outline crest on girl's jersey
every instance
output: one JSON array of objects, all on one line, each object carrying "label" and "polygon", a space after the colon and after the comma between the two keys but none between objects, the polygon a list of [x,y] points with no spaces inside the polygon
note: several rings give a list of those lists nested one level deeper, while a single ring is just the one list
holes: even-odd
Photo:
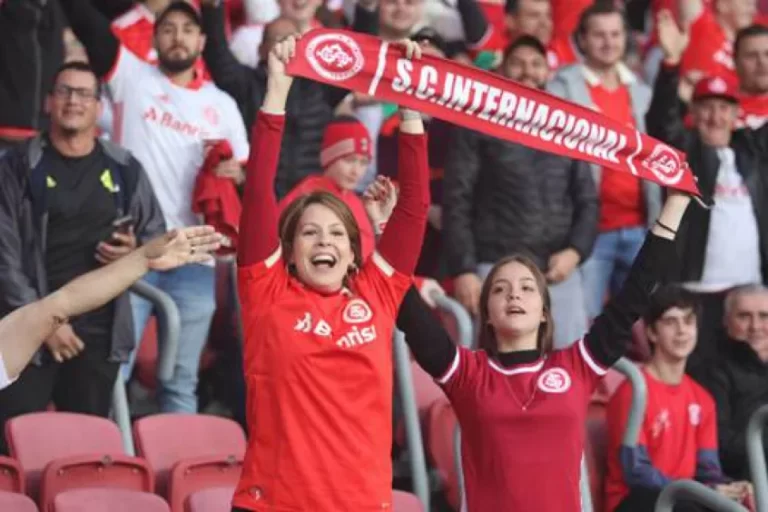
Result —
[{"label": "crest on girl's jersey", "polygon": [[566,370],[558,367],[554,367],[547,370],[540,375],[538,379],[537,385],[540,390],[549,393],[564,393],[571,387],[571,380],[570,376]]}]

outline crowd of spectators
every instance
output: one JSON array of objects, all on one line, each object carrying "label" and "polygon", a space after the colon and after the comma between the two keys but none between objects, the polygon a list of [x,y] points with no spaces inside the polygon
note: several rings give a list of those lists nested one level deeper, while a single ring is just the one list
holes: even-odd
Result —
[{"label": "crowd of spectators", "polygon": [[[267,54],[284,37],[323,26],[373,34],[388,42],[412,38],[426,53],[484,69],[599,112],[685,152],[700,189],[714,200],[713,208],[689,209],[677,237],[681,268],[675,284],[658,292],[635,341],[650,347],[650,356],[637,358],[650,395],[638,447],[621,446],[629,404],[630,386],[621,384],[608,405],[606,510],[648,510],[664,486],[676,479],[696,479],[745,504],[751,495],[744,431],[752,414],[768,400],[768,176],[763,176],[768,153],[768,2],[734,0],[315,0],[0,0],[0,315],[7,314],[62,287],[68,281],[123,256],[160,233],[201,223],[200,178],[208,173],[239,205],[249,152],[248,132],[254,124],[268,88]],[[618,293],[663,205],[664,190],[650,181],[496,138],[426,116],[431,200],[423,247],[416,270],[425,298],[436,291],[452,295],[476,319],[480,318],[482,284],[495,263],[510,253],[525,252],[545,275],[551,301],[555,349],[565,349],[580,339],[611,297]],[[398,106],[298,77],[288,95],[275,190],[282,206],[310,190],[327,189],[350,206],[360,227],[364,257],[372,252],[397,200]],[[115,379],[129,381],[153,304],[128,291],[105,306],[59,327],[14,384],[0,393],[0,452],[7,452],[2,427],[12,417],[49,408],[109,417]],[[189,265],[144,276],[144,281],[168,294],[180,312],[179,348],[171,378],[158,381],[149,410],[178,413],[216,411],[246,422],[235,289],[227,276],[233,263],[231,251],[221,250],[216,264]],[[347,136],[364,142],[355,152],[339,154],[337,143]],[[370,204],[373,196],[390,198],[382,209]],[[210,353],[216,361],[200,370]]]}]

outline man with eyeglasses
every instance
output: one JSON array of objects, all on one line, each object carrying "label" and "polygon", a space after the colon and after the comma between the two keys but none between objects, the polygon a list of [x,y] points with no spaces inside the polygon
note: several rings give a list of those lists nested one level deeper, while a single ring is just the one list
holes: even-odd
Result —
[{"label": "man with eyeglasses", "polygon": [[[165,222],[149,182],[138,160],[124,149],[96,138],[96,123],[102,109],[99,81],[93,70],[84,62],[70,62],[59,68],[44,105],[51,122],[48,131],[9,151],[0,163],[0,317],[58,290],[73,279],[130,253],[141,242],[165,232]],[[60,326],[45,342],[45,347],[22,373],[15,385],[0,393],[0,432],[5,421],[21,414],[44,410],[52,400],[58,410],[108,416],[113,388],[122,361],[126,361],[134,345],[133,322],[129,296],[124,294],[115,300]]]}]

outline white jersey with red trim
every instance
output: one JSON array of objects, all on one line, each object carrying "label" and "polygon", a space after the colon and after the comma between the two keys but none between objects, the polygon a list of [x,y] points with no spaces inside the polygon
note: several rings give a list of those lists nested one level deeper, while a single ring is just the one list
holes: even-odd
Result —
[{"label": "white jersey with red trim", "polygon": [[106,80],[113,98],[113,140],[130,150],[144,166],[165,217],[168,229],[200,224],[198,218],[192,211],[192,198],[196,177],[203,163],[205,141],[227,139],[232,146],[235,158],[243,162],[248,158],[249,148],[245,126],[234,100],[213,84],[198,77],[186,87],[174,84],[155,66],[144,62],[121,45],[116,63]]}]

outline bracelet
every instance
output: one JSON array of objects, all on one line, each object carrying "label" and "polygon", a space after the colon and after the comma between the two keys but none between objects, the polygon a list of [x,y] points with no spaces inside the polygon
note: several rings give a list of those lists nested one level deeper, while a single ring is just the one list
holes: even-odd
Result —
[{"label": "bracelet", "polygon": [[656,224],[661,228],[669,232],[674,235],[678,234],[677,233],[677,231],[662,223],[661,221],[657,220],[656,219]]}]

